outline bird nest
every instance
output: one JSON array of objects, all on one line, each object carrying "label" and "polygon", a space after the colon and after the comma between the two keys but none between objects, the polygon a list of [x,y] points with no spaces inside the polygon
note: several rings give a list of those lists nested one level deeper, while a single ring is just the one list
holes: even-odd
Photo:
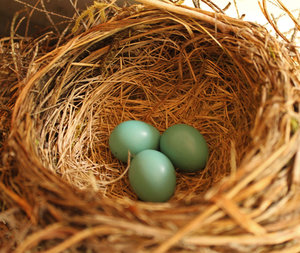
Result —
[{"label": "bird nest", "polygon": [[[55,48],[42,53],[32,53],[35,57],[27,66],[27,75],[15,86],[17,96],[13,110],[9,137],[4,148],[0,183],[4,225],[3,248],[20,252],[97,252],[167,252],[270,252],[300,251],[300,194],[299,190],[300,172],[300,123],[299,105],[300,101],[299,54],[293,47],[272,37],[266,29],[258,25],[229,17],[225,15],[161,2],[153,1],[151,6],[136,6],[120,9],[113,5],[101,4],[92,24],[84,32],[80,27],[81,15],[74,27],[72,36]],[[132,119],[144,121],[156,127],[161,133],[170,126],[177,123],[189,124],[198,129],[206,139],[210,152],[206,169],[192,173],[176,172],[177,182],[175,194],[167,203],[150,203],[139,201],[129,185],[127,164],[123,164],[113,157],[108,147],[108,140],[111,132],[118,123]]]}]

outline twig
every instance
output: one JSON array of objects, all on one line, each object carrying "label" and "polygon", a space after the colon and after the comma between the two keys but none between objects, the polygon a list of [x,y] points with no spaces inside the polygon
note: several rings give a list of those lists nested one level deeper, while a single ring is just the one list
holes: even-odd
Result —
[{"label": "twig", "polygon": [[[294,30],[292,35],[291,38],[291,42],[294,42],[296,38],[297,34],[299,30],[296,25],[295,25],[294,29],[292,30]],[[298,17],[299,18],[297,18],[300,23],[300,12],[299,10]]]},{"label": "twig", "polygon": [[295,24],[295,26],[298,27],[296,28],[300,30],[300,24],[299,19],[297,20],[292,14],[280,0],[276,0],[284,11],[285,11]]},{"label": "twig", "polygon": [[103,226],[102,225],[95,227],[91,228],[87,228],[75,234],[68,239],[59,244],[51,249],[43,252],[44,253],[53,253],[62,252],[70,247],[75,244],[79,242],[92,236],[98,235],[100,236],[101,235],[110,234],[114,232],[119,232],[119,230],[110,226]]},{"label": "twig", "polygon": [[37,10],[37,11],[50,14],[54,16],[60,17],[65,19],[72,20],[73,20],[72,18],[59,14],[54,12],[46,11],[42,9],[36,7],[32,5],[27,3],[20,0],[14,0],[14,1],[23,5],[30,8],[31,9]]},{"label": "twig", "polygon": [[221,13],[225,14],[225,13],[220,7],[210,0],[203,0],[203,2],[209,6],[213,10],[217,12],[221,12]]},{"label": "twig", "polygon": [[236,0],[234,0],[234,5],[237,13],[237,17],[240,18],[240,16],[237,4]]},{"label": "twig", "polygon": [[45,238],[49,238],[49,235],[52,234],[58,233],[63,227],[64,226],[60,223],[54,223],[39,231],[34,233],[29,236],[15,249],[15,253],[23,253],[27,251],[27,250],[38,242]]},{"label": "twig", "polygon": [[223,12],[224,12],[229,9],[230,5],[231,7],[231,2],[227,2],[229,3],[223,8]]},{"label": "twig", "polygon": [[199,8],[200,10],[200,0],[193,0],[193,3],[195,8]]},{"label": "twig", "polygon": [[20,78],[19,73],[19,69],[18,65],[17,60],[15,49],[14,37],[15,35],[15,24],[18,17],[20,13],[21,13],[25,10],[21,10],[17,12],[16,12],[12,20],[10,32],[10,36],[12,55],[13,60],[15,68],[15,71],[18,77],[19,80]]},{"label": "twig", "polygon": [[41,0],[41,4],[44,11],[45,11],[45,15],[46,15],[49,21],[50,22],[57,33],[59,35],[60,35],[60,31],[59,30],[55,24],[53,20],[49,14],[49,12],[46,8],[45,3],[44,5],[44,0]]},{"label": "twig", "polygon": [[0,189],[6,194],[20,206],[25,212],[30,219],[33,224],[36,224],[37,222],[35,217],[33,214],[33,210],[32,208],[27,201],[23,199],[18,195],[14,192],[6,187],[3,183],[0,182]]},{"label": "twig", "polygon": [[290,42],[286,37],[278,28],[274,22],[273,22],[271,17],[267,10],[266,4],[266,0],[262,0],[262,6],[260,1],[259,3],[258,1],[259,5],[259,6],[264,15],[268,21],[269,23],[277,33],[279,36],[287,42],[290,43]]},{"label": "twig", "polygon": [[163,2],[158,0],[136,0],[146,5],[148,5],[164,10],[179,14],[184,15],[204,21],[212,25],[217,27],[221,32],[226,33],[230,32],[231,31],[235,31],[234,27],[232,26],[227,25],[224,23],[220,21],[215,18],[209,16],[202,13],[197,12],[190,9],[182,8],[182,7],[166,3]]},{"label": "twig", "polygon": [[[69,1],[74,9],[75,12],[78,18],[80,15],[80,14],[77,7],[77,0],[76,3],[72,3],[74,2],[71,0],[69,0]],[[89,29],[88,28],[84,20],[81,20],[83,27],[84,25],[85,30]]]},{"label": "twig", "polygon": [[123,178],[127,173],[129,169],[130,165],[130,153],[129,151],[128,158],[128,164],[126,168],[122,174],[118,177],[117,178],[112,180],[108,182],[104,182],[101,184],[106,185],[111,184],[116,182]]},{"label": "twig", "polygon": [[[32,10],[29,12],[26,24],[26,26],[24,34],[26,36],[28,36],[28,33],[30,24],[31,16],[33,15],[34,11],[34,9],[30,9]],[[35,4],[35,8],[39,3],[39,2],[38,0]]]}]

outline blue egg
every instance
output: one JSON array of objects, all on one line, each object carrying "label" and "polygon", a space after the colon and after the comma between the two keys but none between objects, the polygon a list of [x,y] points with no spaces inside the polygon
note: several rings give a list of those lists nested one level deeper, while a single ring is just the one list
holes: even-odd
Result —
[{"label": "blue egg", "polygon": [[177,124],[168,128],[162,135],[160,141],[160,150],[171,160],[175,167],[179,169],[184,172],[194,172],[205,168],[208,159],[209,153],[208,147],[206,142],[202,134],[198,130],[191,126],[184,124]]},{"label": "blue egg", "polygon": [[154,149],[154,150],[159,148],[160,134],[156,128],[149,124],[142,121],[134,120],[130,120],[121,123],[115,127],[110,136],[109,141],[109,147],[113,155],[117,158],[123,162],[128,162],[128,150],[133,156],[136,154],[144,150],[149,149]]},{"label": "blue egg", "polygon": [[134,191],[140,199],[144,201],[155,202],[164,202],[170,199],[174,193],[176,186],[176,175],[174,167],[170,160],[162,153],[158,151],[154,150],[144,150],[136,155],[132,160],[130,165],[129,172],[129,178],[130,184]]}]

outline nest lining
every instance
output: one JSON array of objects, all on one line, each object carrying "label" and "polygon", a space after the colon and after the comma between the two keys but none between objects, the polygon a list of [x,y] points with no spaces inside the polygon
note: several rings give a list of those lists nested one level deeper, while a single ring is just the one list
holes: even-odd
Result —
[{"label": "nest lining", "polygon": [[[233,250],[248,252],[259,247],[261,251],[298,245],[294,224],[299,219],[297,215],[299,195],[296,190],[299,162],[296,158],[300,136],[297,125],[299,120],[299,74],[294,60],[290,58],[286,48],[270,36],[263,28],[239,21],[224,24],[233,26],[238,33],[216,31],[213,25],[184,16],[148,8],[127,16],[121,15],[77,35],[62,46],[40,58],[36,63],[41,64],[39,70],[27,80],[14,108],[11,137],[8,142],[12,166],[16,168],[18,177],[14,179],[14,187],[31,206],[21,205],[38,230],[42,228],[58,232],[64,227],[46,227],[55,221],[63,221],[77,231],[88,224],[94,228],[89,236],[98,235],[95,245],[89,240],[80,243],[84,249],[100,249],[99,241],[105,248],[117,251],[127,240],[128,248],[150,250],[160,245],[158,252],[162,252],[176,244],[173,251],[192,250],[203,248],[219,252]],[[174,196],[169,203],[163,204],[144,203],[137,201],[129,186],[126,174],[126,165],[119,163],[108,150],[108,135],[117,124],[128,119],[143,120],[155,126],[162,132],[169,126],[176,123],[186,123],[194,126],[206,137],[210,151],[210,158],[205,171],[189,174],[177,173],[177,188]],[[67,244],[57,242],[54,235],[46,248],[63,249]],[[18,249],[30,248],[29,240],[20,245]],[[11,184],[12,173],[8,175],[7,185]],[[43,205],[47,211],[43,214],[39,213]],[[184,237],[187,231],[195,231]],[[109,245],[110,240],[115,241],[114,245]],[[108,237],[101,237],[101,231]],[[44,241],[38,237],[37,242]]]},{"label": "nest lining", "polygon": [[[31,133],[38,158],[43,161],[44,166],[79,188],[92,188],[107,197],[134,197],[124,174],[127,165],[119,162],[112,156],[108,148],[108,139],[112,130],[117,124],[130,119],[142,120],[153,125],[161,132],[173,124],[184,123],[194,126],[204,135],[210,148],[210,159],[204,172],[188,174],[178,173],[177,191],[173,200],[191,198],[210,188],[213,184],[230,172],[230,157],[233,145],[237,150],[235,160],[238,165],[249,143],[251,124],[256,113],[259,96],[257,91],[253,92],[251,86],[224,48],[220,48],[209,35],[201,32],[201,28],[194,30],[192,36],[186,34],[186,28],[158,12],[158,25],[151,19],[151,26],[137,24],[127,28],[120,22],[115,23],[115,32],[106,39],[101,35],[73,50],[66,52],[59,62],[50,66],[46,74],[39,77],[22,104],[26,104],[32,119],[32,128],[28,129]],[[259,78],[254,76],[253,83]]]}]

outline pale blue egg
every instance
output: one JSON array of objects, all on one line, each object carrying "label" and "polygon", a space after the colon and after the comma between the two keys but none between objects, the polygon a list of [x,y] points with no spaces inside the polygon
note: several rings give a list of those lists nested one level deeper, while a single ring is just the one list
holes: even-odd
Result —
[{"label": "pale blue egg", "polygon": [[144,150],[149,149],[159,149],[160,133],[156,128],[149,124],[142,121],[134,120],[130,120],[121,123],[115,127],[110,136],[109,141],[109,146],[111,151],[114,156],[123,162],[127,162],[128,158],[128,150],[133,156],[136,154]]}]

